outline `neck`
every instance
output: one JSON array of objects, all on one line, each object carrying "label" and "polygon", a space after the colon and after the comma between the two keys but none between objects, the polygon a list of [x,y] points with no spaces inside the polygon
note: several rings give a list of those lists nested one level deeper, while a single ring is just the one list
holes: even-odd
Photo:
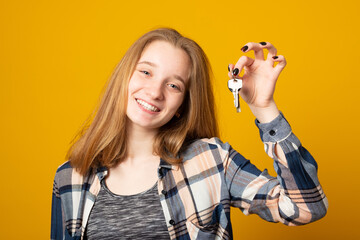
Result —
[{"label": "neck", "polygon": [[154,155],[153,150],[153,145],[155,137],[157,133],[157,129],[145,129],[138,126],[131,125],[127,127],[127,157],[125,161],[132,164],[143,163],[149,161],[149,159],[157,159],[158,157]]}]

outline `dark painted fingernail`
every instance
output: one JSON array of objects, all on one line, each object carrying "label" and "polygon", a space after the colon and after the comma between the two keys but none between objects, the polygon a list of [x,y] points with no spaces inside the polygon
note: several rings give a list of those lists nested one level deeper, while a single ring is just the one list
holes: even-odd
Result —
[{"label": "dark painted fingernail", "polygon": [[271,58],[276,59],[278,58],[278,56],[274,56]]},{"label": "dark painted fingernail", "polygon": [[248,48],[249,47],[245,45],[245,47],[244,45],[241,49],[241,51],[245,52]]},{"label": "dark painted fingernail", "polygon": [[266,44],[266,42],[260,42],[261,45],[265,46]]},{"label": "dark painted fingernail", "polygon": [[233,70],[233,75],[235,76],[239,74],[239,70],[240,69],[236,68]]},{"label": "dark painted fingernail", "polygon": [[230,65],[228,65],[228,70],[230,73]]}]

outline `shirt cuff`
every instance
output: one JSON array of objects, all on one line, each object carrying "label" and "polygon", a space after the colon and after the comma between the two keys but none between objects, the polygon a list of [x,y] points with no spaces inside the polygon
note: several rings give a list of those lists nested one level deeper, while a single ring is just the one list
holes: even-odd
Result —
[{"label": "shirt cuff", "polygon": [[264,142],[278,142],[282,140],[283,140],[290,135],[292,131],[290,126],[286,119],[284,117],[281,111],[280,113],[275,119],[270,122],[266,123],[260,123],[256,118],[255,123],[258,128],[259,128],[261,140]]}]

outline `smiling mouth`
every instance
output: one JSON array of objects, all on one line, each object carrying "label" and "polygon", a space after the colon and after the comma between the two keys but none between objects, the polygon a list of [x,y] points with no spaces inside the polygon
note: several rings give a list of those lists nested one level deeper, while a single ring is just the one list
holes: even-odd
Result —
[{"label": "smiling mouth", "polygon": [[142,100],[138,99],[136,99],[136,102],[144,108],[149,111],[155,112],[159,112],[160,110],[154,106],[151,105]]}]

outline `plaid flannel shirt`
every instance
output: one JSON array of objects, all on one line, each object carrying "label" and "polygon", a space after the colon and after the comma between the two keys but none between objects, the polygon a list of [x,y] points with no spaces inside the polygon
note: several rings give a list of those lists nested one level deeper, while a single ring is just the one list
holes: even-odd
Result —
[{"label": "plaid flannel shirt", "polygon": [[[170,165],[161,159],[158,171],[158,193],[168,229],[170,239],[232,239],[232,228],[230,220],[230,206],[239,208],[244,214],[256,214],[269,222],[280,222],[291,226],[307,224],[323,217],[326,213],[328,204],[317,177],[317,163],[292,132],[290,126],[281,113],[277,118],[269,123],[261,124],[256,120],[256,124],[260,131],[261,138],[265,145],[265,150],[270,157],[274,159],[274,166],[277,173],[277,179],[271,176],[266,171],[260,171],[227,143],[223,143],[218,138],[200,139],[194,142],[182,153],[183,161],[181,165]],[[100,189],[100,181],[107,175],[108,170],[103,167],[92,171],[84,177],[80,175],[66,162],[58,168],[55,176],[53,188],[51,226],[51,239],[83,239],[88,218]],[[277,143],[285,153],[286,159],[281,159],[273,153]]]}]

